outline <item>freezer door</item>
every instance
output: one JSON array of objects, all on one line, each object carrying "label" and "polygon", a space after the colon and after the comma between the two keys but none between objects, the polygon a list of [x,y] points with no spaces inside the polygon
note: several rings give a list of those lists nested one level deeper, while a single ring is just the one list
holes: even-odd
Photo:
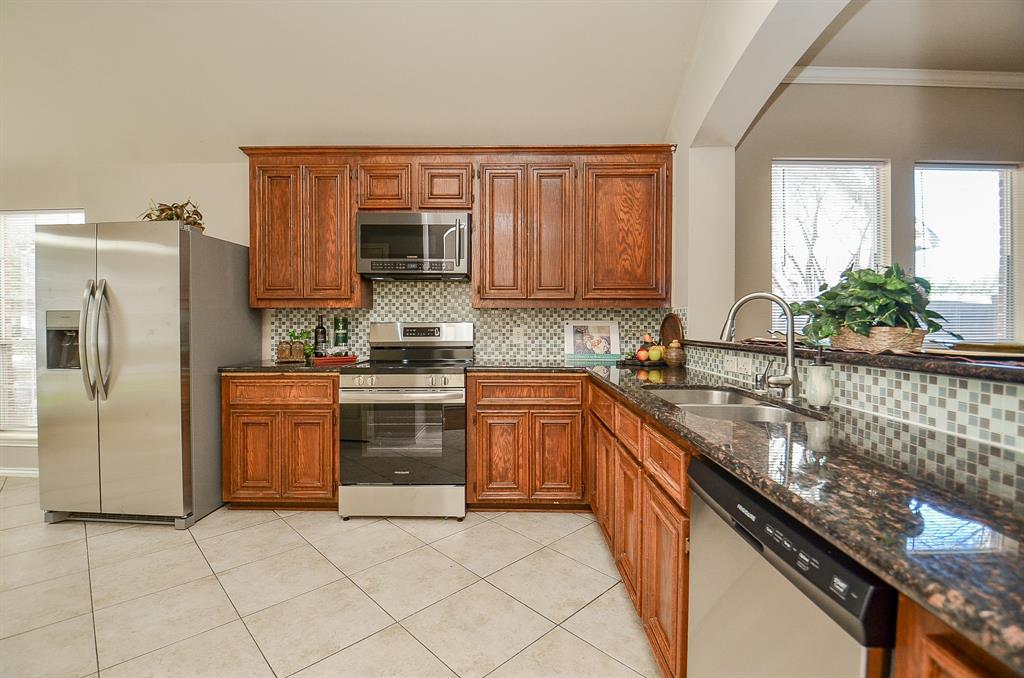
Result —
[{"label": "freezer door", "polygon": [[180,286],[181,272],[182,261],[179,239],[183,236],[176,222],[143,222],[139,223],[106,223],[97,225],[97,301],[93,333],[97,374],[102,502],[104,513],[164,516],[185,516],[190,509],[185,499],[185,466],[183,455],[183,393],[187,393],[187,384],[183,383],[183,358],[187,366],[187,350],[182,352],[182,322],[187,316],[187,291]]},{"label": "freezer door", "polygon": [[86,360],[86,325],[93,309],[92,291],[96,275],[96,224],[36,226],[36,357],[38,412],[38,447],[41,507],[47,511],[96,512],[101,511],[98,446],[97,403],[93,396],[92,377]]}]

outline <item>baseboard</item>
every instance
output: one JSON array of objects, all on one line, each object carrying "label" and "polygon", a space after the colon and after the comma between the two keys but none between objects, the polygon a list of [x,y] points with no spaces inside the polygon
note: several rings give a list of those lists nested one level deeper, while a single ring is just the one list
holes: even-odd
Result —
[{"label": "baseboard", "polygon": [[6,468],[0,467],[0,476],[19,477],[38,477],[39,473],[37,468]]}]

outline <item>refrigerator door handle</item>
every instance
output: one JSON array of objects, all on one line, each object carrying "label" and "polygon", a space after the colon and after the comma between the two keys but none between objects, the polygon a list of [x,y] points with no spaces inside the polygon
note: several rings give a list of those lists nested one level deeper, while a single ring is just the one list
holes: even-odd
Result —
[{"label": "refrigerator door handle", "polygon": [[80,314],[78,338],[79,336],[79,358],[85,390],[90,401],[95,400],[96,394],[95,378],[91,375],[91,368],[89,360],[89,344],[87,340],[89,313],[96,281],[89,279],[86,283],[83,293],[82,306]]},{"label": "refrigerator door handle", "polygon": [[[93,359],[96,367],[96,382],[97,391],[101,400],[107,400],[109,393],[109,383],[111,370],[110,357],[109,301],[107,297],[107,279],[100,279],[97,288],[95,296],[97,300],[96,306],[95,321],[93,325],[92,350]],[[107,337],[104,360],[100,360],[99,342],[100,324],[105,317],[107,321]]]}]

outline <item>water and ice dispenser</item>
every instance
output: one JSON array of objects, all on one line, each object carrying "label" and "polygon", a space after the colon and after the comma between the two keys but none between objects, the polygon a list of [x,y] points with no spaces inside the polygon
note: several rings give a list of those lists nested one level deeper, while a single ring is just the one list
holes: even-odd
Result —
[{"label": "water and ice dispenser", "polygon": [[79,354],[80,310],[47,310],[46,315],[46,368],[51,370],[58,369],[81,369]]}]

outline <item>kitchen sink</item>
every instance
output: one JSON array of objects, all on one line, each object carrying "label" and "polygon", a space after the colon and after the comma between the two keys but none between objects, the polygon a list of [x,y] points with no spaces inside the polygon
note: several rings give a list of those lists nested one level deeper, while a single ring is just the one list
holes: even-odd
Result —
[{"label": "kitchen sink", "polygon": [[755,399],[730,390],[716,389],[651,389],[650,393],[671,403],[677,405],[755,405],[760,402]]},{"label": "kitchen sink", "polygon": [[678,406],[680,410],[700,416],[717,419],[735,421],[780,423],[820,421],[819,419],[779,407],[760,404],[756,405],[742,404],[735,405],[725,404],[686,404]]}]

